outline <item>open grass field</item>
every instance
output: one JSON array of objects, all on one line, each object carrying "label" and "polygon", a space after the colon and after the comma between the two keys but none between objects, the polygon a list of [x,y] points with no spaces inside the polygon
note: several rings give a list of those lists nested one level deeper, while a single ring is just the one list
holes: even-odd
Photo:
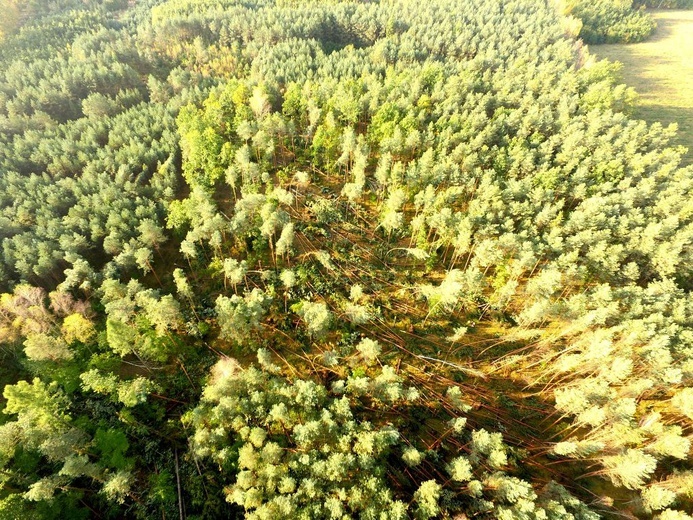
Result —
[{"label": "open grass field", "polygon": [[615,44],[590,46],[591,52],[599,57],[623,63],[623,82],[636,89],[640,97],[634,115],[650,122],[660,121],[666,125],[675,121],[679,127],[679,134],[676,143],[686,146],[689,150],[686,159],[686,164],[693,164],[693,11],[674,11],[665,10],[651,12],[657,23],[657,30],[648,41],[638,44]]}]

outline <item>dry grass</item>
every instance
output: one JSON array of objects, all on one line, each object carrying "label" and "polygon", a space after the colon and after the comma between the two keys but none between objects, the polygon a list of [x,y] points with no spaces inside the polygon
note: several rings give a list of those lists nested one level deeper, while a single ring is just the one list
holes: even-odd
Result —
[{"label": "dry grass", "polygon": [[599,57],[621,62],[623,66],[622,74],[624,82],[635,89],[639,95],[639,101],[633,116],[652,122],[659,121],[666,125],[670,123],[677,123],[679,127],[678,139],[674,143],[687,147],[689,151],[685,159],[686,164],[693,164],[693,11],[652,11],[658,27],[653,36],[644,43],[624,45],[620,44],[591,46],[590,51]]}]

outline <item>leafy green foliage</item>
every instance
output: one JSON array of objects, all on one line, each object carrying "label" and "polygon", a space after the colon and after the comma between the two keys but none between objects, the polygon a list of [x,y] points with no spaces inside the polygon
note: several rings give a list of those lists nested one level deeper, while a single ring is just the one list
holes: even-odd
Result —
[{"label": "leafy green foliage", "polygon": [[[390,447],[398,441],[398,433],[389,427],[374,428],[368,423],[360,423],[355,420],[347,397],[330,396],[325,388],[308,381],[286,384],[253,368],[239,373],[231,360],[216,365],[212,383],[206,388],[201,406],[192,413],[190,420],[196,430],[193,447],[195,455],[212,457],[223,467],[234,454],[226,446],[227,439],[215,432],[227,431],[239,441],[237,481],[226,491],[228,500],[245,508],[259,518],[269,518],[278,514],[294,517],[340,517],[344,515],[374,515],[387,510],[391,518],[404,518],[405,504],[393,500],[383,480],[385,461]],[[221,409],[228,410],[222,422],[209,421],[210,414],[217,417]]]},{"label": "leafy green foliage", "polygon": [[[386,478],[388,456],[401,443],[401,434],[390,424],[375,425],[361,417],[360,407],[380,383],[378,378],[363,378],[333,381],[330,389],[309,380],[288,381],[253,367],[243,369],[235,360],[227,359],[216,364],[199,405],[184,420],[194,428],[192,446],[193,456],[215,460],[224,478],[233,481],[225,490],[226,499],[243,507],[250,518],[271,518],[282,515],[298,518],[383,517],[393,519],[436,517],[441,511],[442,485],[434,480],[421,481],[406,501],[397,500]],[[499,506],[495,513],[502,515],[535,510],[537,497],[530,484],[498,472],[484,475],[484,482],[477,481],[479,499],[470,506],[484,511],[491,503],[480,497],[486,492],[501,498],[507,505]],[[481,429],[472,433],[472,454],[470,458],[458,457],[451,462],[449,469],[455,481],[466,482],[475,477],[470,459],[477,462],[476,472],[481,473],[479,462],[494,464],[495,454],[506,450],[499,434],[490,435]],[[403,459],[412,467],[421,465],[422,456],[414,447],[403,450]],[[395,409],[413,402],[401,395],[390,398],[382,411]],[[390,385],[399,380],[388,376]]]},{"label": "leafy green foliage", "polygon": [[633,9],[633,0],[606,0],[586,1],[579,0],[571,2],[563,2],[562,6],[565,13],[576,17],[582,22],[582,27],[579,33],[580,37],[587,43],[591,44],[610,43],[634,43],[643,41],[652,33],[656,25],[651,18],[640,10]]},{"label": "leafy green foliage", "polygon": [[[0,514],[73,519],[93,513],[109,518],[288,518],[472,518],[594,520],[599,514],[682,519],[693,497],[690,460],[693,308],[689,297],[693,247],[692,170],[680,167],[682,150],[668,146],[674,131],[628,118],[633,93],[616,82],[616,66],[595,60],[576,39],[580,25],[550,4],[527,1],[397,1],[153,0],[130,3],[58,1],[9,10],[0,47],[0,275],[0,344],[7,364],[18,369],[5,386],[5,415],[0,426]],[[568,5],[581,20],[584,40],[643,38],[652,26],[628,1]],[[571,483],[570,491],[550,479]]]}]

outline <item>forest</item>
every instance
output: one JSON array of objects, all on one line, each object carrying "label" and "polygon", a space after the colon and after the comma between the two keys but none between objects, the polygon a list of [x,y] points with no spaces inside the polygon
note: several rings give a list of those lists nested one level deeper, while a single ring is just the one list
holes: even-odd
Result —
[{"label": "forest", "polygon": [[645,7],[692,8],[690,0],[427,0],[0,0],[0,430],[0,519],[308,519],[693,520],[693,165],[683,165],[684,147],[672,144],[677,128],[631,117],[637,94],[620,82],[620,65],[593,56],[589,44],[645,41],[657,28]]}]

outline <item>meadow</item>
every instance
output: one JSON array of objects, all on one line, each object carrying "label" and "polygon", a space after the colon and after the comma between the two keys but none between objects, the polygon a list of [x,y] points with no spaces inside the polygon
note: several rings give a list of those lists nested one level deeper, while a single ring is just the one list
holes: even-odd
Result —
[{"label": "meadow", "polygon": [[686,146],[689,150],[685,157],[685,163],[690,164],[693,160],[693,11],[651,11],[658,28],[648,41],[636,44],[609,44],[592,46],[591,51],[599,57],[623,63],[622,80],[637,91],[639,98],[633,116],[651,122],[660,121],[664,124],[677,123],[679,128],[676,144]]}]

